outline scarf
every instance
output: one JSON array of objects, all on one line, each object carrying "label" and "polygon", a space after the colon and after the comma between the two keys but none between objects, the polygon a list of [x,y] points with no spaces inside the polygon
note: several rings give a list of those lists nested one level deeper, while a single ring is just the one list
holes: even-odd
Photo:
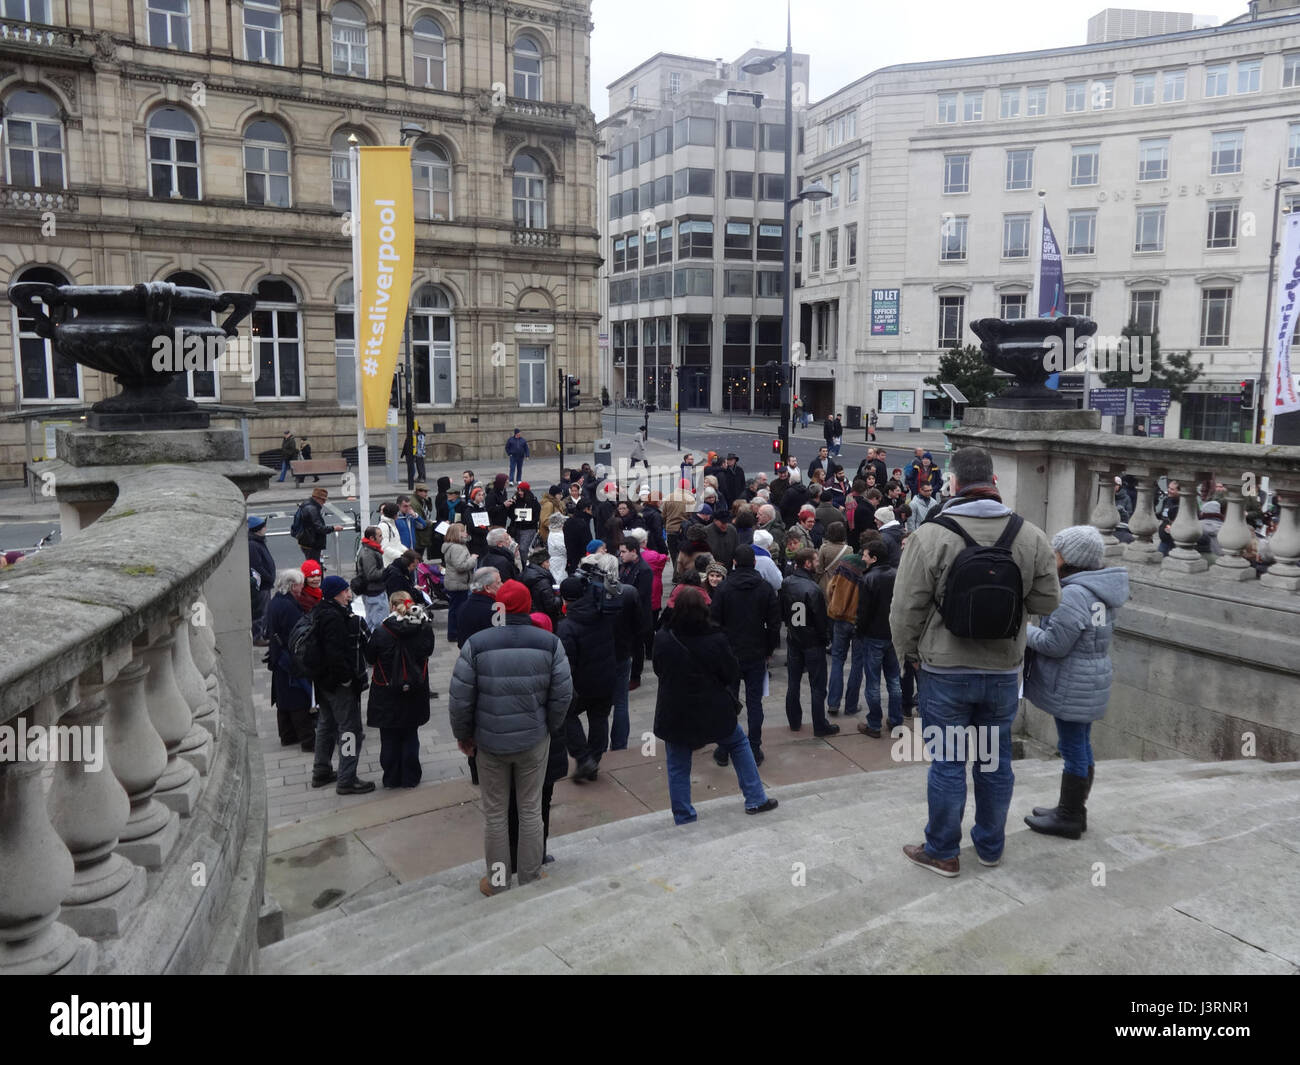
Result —
[{"label": "scarf", "polygon": [[373,540],[366,538],[362,538],[362,544],[370,547],[382,553],[382,544]]},{"label": "scarf", "polygon": [[986,499],[998,502],[1002,502],[1000,495],[994,485],[989,483],[978,483],[965,487],[953,497],[954,502],[958,500],[969,501]]},{"label": "scarf", "polygon": [[294,599],[305,612],[311,611],[323,598],[322,589],[304,585],[300,591],[294,593]]}]

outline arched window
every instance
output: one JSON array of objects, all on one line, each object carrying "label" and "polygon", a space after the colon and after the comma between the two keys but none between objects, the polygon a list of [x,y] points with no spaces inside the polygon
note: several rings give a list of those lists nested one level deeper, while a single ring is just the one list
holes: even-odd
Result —
[{"label": "arched window", "polygon": [[411,321],[411,335],[415,384],[414,391],[415,401],[422,405],[449,406],[455,402],[454,351],[454,327],[449,296],[440,286],[423,285],[412,302]]},{"label": "arched window", "polygon": [[[169,390],[177,394],[198,400],[214,401],[219,398],[218,374],[215,368],[206,370],[191,370],[174,378],[169,385]],[[178,286],[212,290],[211,284],[201,275],[186,271],[179,271],[168,276],[163,280]],[[216,319],[214,314],[213,319],[215,325]]]},{"label": "arched window", "polygon": [[150,195],[156,198],[200,199],[199,144],[197,128],[192,118],[184,111],[174,107],[160,107],[153,111],[148,120],[148,152],[150,171]]},{"label": "arched window", "polygon": [[357,5],[344,0],[334,6],[331,13],[333,61],[332,68],[335,74],[358,76],[363,78],[368,76],[367,55],[367,28],[364,14]]},{"label": "arched window", "polygon": [[[33,319],[20,317],[16,305],[11,309],[13,335],[17,337],[16,366],[20,403],[50,403],[80,399],[81,394],[81,374],[79,365],[60,359],[55,359],[51,343],[35,333]],[[32,267],[19,274],[14,280],[21,281],[45,282],[57,285],[69,285],[69,279],[58,271],[47,267]]]},{"label": "arched window", "polygon": [[514,75],[513,95],[518,98],[541,101],[542,97],[542,55],[540,47],[531,36],[520,36],[516,42],[513,53]]},{"label": "arched window", "polygon": [[283,128],[275,122],[263,118],[250,124],[244,133],[244,158],[247,204],[290,207],[290,191],[289,140]]},{"label": "arched window", "polygon": [[8,184],[23,187],[60,190],[66,188],[63,129],[59,106],[51,96],[33,89],[22,89],[9,95],[4,101],[6,160],[6,179]]},{"label": "arched window", "polygon": [[279,0],[244,0],[243,9],[244,34],[246,58],[251,61],[280,65],[283,61],[282,43],[283,39],[282,18]]},{"label": "arched window", "polygon": [[451,160],[446,150],[436,142],[424,141],[412,153],[414,196],[414,208],[417,219],[440,221],[452,219]]},{"label": "arched window", "polygon": [[335,344],[337,401],[341,407],[356,407],[356,378],[355,305],[354,287],[351,279],[347,279],[338,286],[335,295],[334,330]]},{"label": "arched window", "polygon": [[155,47],[170,48],[188,51],[190,47],[189,23],[190,19],[189,0],[147,0],[147,15],[150,44]]},{"label": "arched window", "polygon": [[446,49],[445,36],[439,24],[433,18],[423,17],[416,20],[413,29],[414,81],[416,85],[440,90],[445,89],[445,69]]},{"label": "arched window", "polygon": [[257,301],[252,317],[252,331],[259,371],[254,390],[255,399],[304,399],[301,342],[301,329],[297,293],[290,283],[281,279],[267,278],[260,282],[255,289]]},{"label": "arched window", "polygon": [[514,224],[520,227],[541,229],[546,227],[546,181],[544,168],[530,152],[520,152],[515,159],[512,186]]},{"label": "arched window", "polygon": [[350,144],[349,137],[355,136],[360,145],[368,144],[368,139],[358,131],[345,128],[334,133],[331,139],[331,167],[332,201],[335,210],[342,212],[351,211],[351,175],[349,155]]}]

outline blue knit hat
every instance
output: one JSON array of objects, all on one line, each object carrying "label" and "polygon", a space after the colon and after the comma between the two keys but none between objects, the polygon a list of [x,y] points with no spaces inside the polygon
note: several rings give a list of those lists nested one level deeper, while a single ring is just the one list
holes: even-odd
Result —
[{"label": "blue knit hat", "polygon": [[349,582],[345,579],[336,575],[325,577],[321,585],[323,599],[333,599],[343,591],[349,588]]},{"label": "blue knit hat", "polygon": [[262,517],[249,515],[247,519],[247,526],[249,531],[254,531],[266,525],[266,519]]},{"label": "blue knit hat", "polygon": [[605,546],[604,541],[600,539],[594,539],[589,541],[586,547],[586,554],[594,554],[601,548]]}]

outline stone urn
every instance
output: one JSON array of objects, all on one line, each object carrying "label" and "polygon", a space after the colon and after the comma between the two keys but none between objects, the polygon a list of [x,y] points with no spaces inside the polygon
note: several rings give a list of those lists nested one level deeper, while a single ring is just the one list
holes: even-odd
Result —
[{"label": "stone urn", "polygon": [[[51,341],[56,357],[114,375],[123,392],[94,404],[86,422],[92,430],[208,428],[210,417],[191,400],[168,389],[173,379],[190,369],[212,370],[225,368],[226,340],[237,335],[238,324],[251,313],[256,300],[252,293],[221,292],[157,282],[123,286],[59,286],[42,282],[19,282],[9,285],[9,297],[22,317],[33,319],[36,334]],[[213,324],[212,314],[228,309],[230,313],[220,325]]]},{"label": "stone urn", "polygon": [[995,408],[1031,410],[1076,409],[1076,403],[1045,384],[1050,374],[1071,371],[1086,350],[1089,338],[1097,332],[1097,323],[1087,317],[1061,316],[1054,318],[1028,318],[1011,320],[987,318],[972,321],[969,326],[980,340],[985,361],[995,368],[1011,374],[1015,379],[1011,387],[989,401],[988,406]]}]

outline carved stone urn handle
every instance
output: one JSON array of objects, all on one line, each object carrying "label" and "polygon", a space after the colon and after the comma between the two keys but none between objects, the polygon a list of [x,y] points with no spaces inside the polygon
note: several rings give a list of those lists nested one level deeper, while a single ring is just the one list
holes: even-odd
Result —
[{"label": "carved stone urn handle", "polygon": [[256,304],[256,295],[252,293],[229,291],[221,293],[217,296],[214,311],[228,306],[232,308],[231,313],[220,326],[228,338],[237,335],[239,325],[252,311]]},{"label": "carved stone urn handle", "polygon": [[[36,335],[48,340],[54,340],[56,328],[66,317],[66,303],[58,286],[45,282],[14,282],[8,289],[9,298],[18,309],[20,317],[31,318]],[[47,310],[39,310],[36,304],[38,300]]]}]

